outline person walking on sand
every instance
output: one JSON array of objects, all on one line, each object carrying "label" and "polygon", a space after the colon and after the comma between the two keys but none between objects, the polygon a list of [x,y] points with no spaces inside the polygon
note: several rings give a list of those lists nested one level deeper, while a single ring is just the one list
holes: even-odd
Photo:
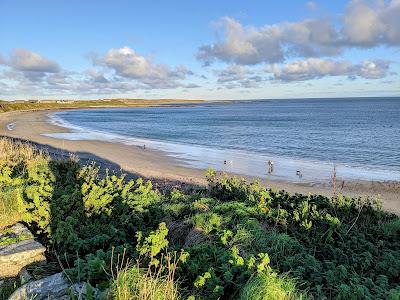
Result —
[{"label": "person walking on sand", "polygon": [[268,160],[268,172],[270,175],[273,171],[274,167],[274,162],[272,160]]}]

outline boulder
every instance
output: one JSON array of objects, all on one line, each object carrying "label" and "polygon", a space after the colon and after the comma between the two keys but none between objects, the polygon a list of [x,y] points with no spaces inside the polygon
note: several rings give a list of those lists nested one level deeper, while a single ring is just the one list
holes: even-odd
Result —
[{"label": "boulder", "polygon": [[[30,282],[17,289],[7,300],[23,300],[27,299],[44,300],[51,300],[58,299],[66,300],[70,299],[70,295],[74,294],[77,300],[81,300],[89,298],[98,299],[105,299],[105,295],[108,293],[108,289],[102,292],[98,289],[90,286],[84,282],[77,283],[70,285],[61,272],[40,280]],[[91,296],[87,295],[91,289]]]},{"label": "boulder", "polygon": [[38,242],[34,240],[32,235],[26,227],[21,224],[17,224],[7,230],[9,236],[10,234],[21,241],[11,244],[0,246],[0,279],[15,277],[19,274],[24,267],[33,263],[45,261],[46,259],[44,255],[46,248]]},{"label": "boulder", "polygon": [[[24,236],[24,239],[33,239],[33,235],[32,234],[27,227],[20,223],[16,223],[16,224],[12,226],[7,229],[7,232],[11,232],[16,236]],[[3,234],[0,234],[0,238],[2,235]]]},{"label": "boulder", "polygon": [[[105,295],[108,293],[108,289],[102,292],[97,288],[89,286],[88,285],[88,284],[84,282],[79,282],[81,283],[76,283],[71,286],[69,288],[72,294],[76,296],[77,300],[88,299],[88,298],[95,299],[106,299]],[[90,289],[91,293],[90,297],[88,294]]]},{"label": "boulder", "polygon": [[36,281],[32,281],[26,284],[19,288],[10,296],[8,300],[18,300],[33,299],[37,300],[52,299],[61,299],[66,296],[69,288],[69,284],[64,278],[61,272],[53,275]]},{"label": "boulder", "polygon": [[24,284],[32,280],[33,279],[30,273],[24,268],[20,271],[19,276],[19,278],[21,283]]}]

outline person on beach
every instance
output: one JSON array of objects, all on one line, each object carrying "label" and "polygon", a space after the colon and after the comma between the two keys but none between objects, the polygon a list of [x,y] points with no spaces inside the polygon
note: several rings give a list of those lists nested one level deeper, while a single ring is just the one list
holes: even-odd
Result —
[{"label": "person on beach", "polygon": [[273,171],[274,167],[274,162],[272,160],[268,160],[268,172],[270,175]]}]

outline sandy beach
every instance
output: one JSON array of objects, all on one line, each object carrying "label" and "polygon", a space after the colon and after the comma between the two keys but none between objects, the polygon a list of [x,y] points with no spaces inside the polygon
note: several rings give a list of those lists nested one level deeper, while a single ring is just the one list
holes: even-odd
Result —
[{"label": "sandy beach", "polygon": [[[192,168],[183,164],[165,153],[148,148],[144,149],[140,147],[101,141],[78,141],[64,140],[47,137],[40,134],[69,132],[67,129],[53,125],[48,122],[48,115],[53,111],[30,111],[26,112],[18,112],[2,113],[0,117],[0,135],[27,140],[36,143],[41,147],[45,147],[51,154],[66,154],[70,153],[78,155],[82,161],[95,161],[104,166],[116,170],[120,169],[129,174],[155,180],[159,182],[168,182],[174,184],[185,183],[199,185],[205,184],[205,170]],[[384,209],[395,213],[400,214],[400,182],[394,182],[346,181],[341,191],[342,194],[350,196],[373,197],[378,197],[382,200]],[[263,184],[276,189],[283,189],[293,193],[332,195],[333,190],[329,183],[316,185],[306,184],[299,184],[280,181],[255,178],[246,178],[250,180],[259,180]]]}]

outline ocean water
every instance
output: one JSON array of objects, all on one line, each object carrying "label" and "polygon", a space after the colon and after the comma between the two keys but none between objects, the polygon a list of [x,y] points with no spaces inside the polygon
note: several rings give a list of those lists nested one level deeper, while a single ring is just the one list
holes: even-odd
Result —
[{"label": "ocean water", "polygon": [[[347,180],[400,180],[400,98],[372,98],[356,99],[312,99],[245,101],[225,103],[139,108],[71,110],[54,113],[50,117],[51,122],[71,129],[71,133],[53,134],[44,134],[56,138],[79,140],[104,140],[132,145],[138,145],[165,151],[167,155],[174,157],[179,163],[197,168],[211,167],[240,174],[299,182],[324,182],[329,181],[335,165],[338,177]],[[267,160],[274,160],[274,171],[268,174]],[[300,171],[301,177],[295,172]]]}]

